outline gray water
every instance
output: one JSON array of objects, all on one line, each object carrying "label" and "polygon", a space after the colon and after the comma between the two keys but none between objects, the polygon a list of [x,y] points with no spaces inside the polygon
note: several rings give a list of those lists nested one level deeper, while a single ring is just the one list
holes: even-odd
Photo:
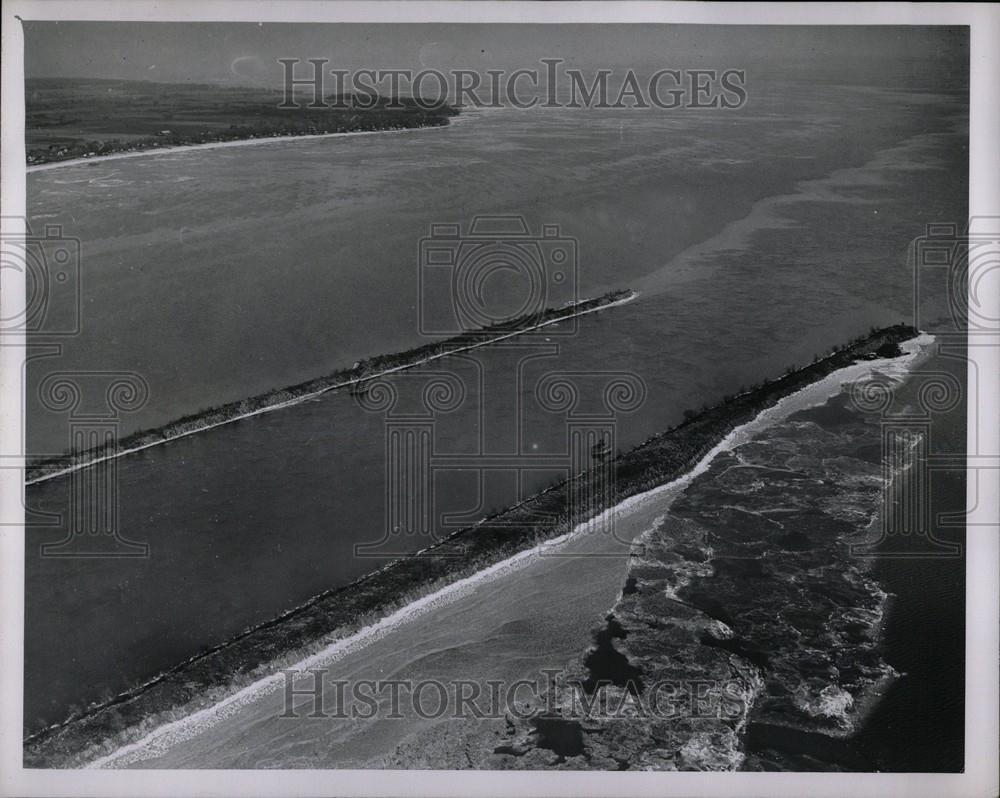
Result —
[{"label": "gray water", "polygon": [[[910,318],[913,292],[906,247],[931,222],[966,217],[965,100],[950,94],[790,81],[761,86],[748,107],[728,114],[603,112],[580,117],[571,110],[470,113],[452,129],[189,152],[63,168],[29,175],[28,198],[33,224],[59,222],[82,237],[82,333],[65,343],[63,356],[36,360],[29,370],[28,397],[47,373],[66,368],[135,371],[151,386],[148,405],[122,419],[124,432],[350,365],[356,358],[418,345],[418,243],[433,222],[466,222],[477,214],[523,213],[534,232],[551,223],[578,241],[580,296],[622,286],[642,290],[637,302],[580,319],[574,335],[550,329],[427,368],[457,376],[466,386],[465,402],[434,420],[437,453],[559,453],[565,446],[567,415],[540,407],[534,390],[547,372],[634,373],[646,386],[645,403],[616,417],[616,444],[624,449],[680,420],[683,411],[772,376],[875,326]],[[395,554],[427,545],[428,535],[395,536],[372,557],[356,557],[354,543],[382,541],[386,530],[386,421],[345,394],[333,394],[297,407],[223,427],[118,460],[119,529],[125,537],[150,544],[148,558],[40,558],[39,544],[62,539],[66,525],[28,530],[25,717],[28,729],[65,717],[69,707],[116,693],[325,589],[351,581]],[[458,511],[467,523],[549,483],[559,475],[549,462],[514,478],[467,463],[441,475],[438,510]],[[60,451],[67,445],[66,419],[29,401],[29,451]],[[65,512],[72,481],[61,477],[27,489],[30,511]],[[396,380],[405,397],[420,389],[420,376]]]}]

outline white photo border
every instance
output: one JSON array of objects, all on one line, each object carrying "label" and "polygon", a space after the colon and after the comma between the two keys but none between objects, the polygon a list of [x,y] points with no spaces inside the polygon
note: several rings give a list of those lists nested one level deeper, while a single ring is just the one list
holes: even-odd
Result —
[{"label": "white photo border", "polygon": [[[998,706],[1000,635],[998,568],[1000,561],[1000,489],[980,498],[970,518],[967,540],[967,575],[965,773],[878,774],[417,771],[278,770],[254,771],[120,771],[23,769],[22,728],[24,544],[23,527],[0,526],[0,796],[210,796],[401,795],[460,796],[532,795],[585,796],[611,794],[671,796],[765,795],[770,796],[997,796]],[[752,25],[969,25],[971,49],[970,114],[970,216],[1000,216],[1000,119],[996,99],[1000,81],[1000,7],[983,4],[831,3],[483,2],[266,2],[258,0],[129,0],[114,2],[59,0],[11,0],[2,7],[2,205],[4,220],[25,216],[25,164],[22,20],[171,21],[466,23],[665,23]],[[977,372],[993,376],[970,395],[979,397],[978,428],[968,430],[968,451],[1000,453],[1000,340],[995,346],[969,347]],[[0,453],[23,454],[21,373],[24,355],[24,341],[7,337],[0,348]],[[0,288],[0,318],[10,318],[24,307],[25,284],[5,270]],[[16,468],[0,468],[0,504],[23,507],[23,474]],[[999,290],[979,303],[985,316],[1000,318]],[[18,232],[5,226],[4,235]]]}]

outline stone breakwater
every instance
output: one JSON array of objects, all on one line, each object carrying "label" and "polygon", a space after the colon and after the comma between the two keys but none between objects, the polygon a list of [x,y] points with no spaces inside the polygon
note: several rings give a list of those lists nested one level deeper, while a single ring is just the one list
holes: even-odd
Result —
[{"label": "stone breakwater", "polygon": [[[423,345],[407,351],[377,356],[356,362],[354,366],[315,379],[195,413],[154,429],[140,431],[96,448],[70,452],[54,458],[46,458],[27,463],[25,485],[30,485],[50,479],[226,424],[294,406],[332,391],[346,388],[363,398],[375,380],[449,356],[503,341],[538,329],[633,301],[639,294],[628,289],[617,289],[601,296],[511,319],[505,322]],[[124,384],[129,391],[129,403],[139,407],[147,397],[148,387]],[[55,402],[55,393],[65,388],[56,381],[48,388]]]},{"label": "stone breakwater", "polygon": [[[744,750],[747,727],[791,729],[832,739],[851,735],[894,672],[881,656],[879,638],[887,596],[870,573],[870,560],[855,555],[852,546],[872,539],[885,482],[882,471],[879,425],[853,408],[843,392],[822,406],[798,412],[731,451],[722,453],[672,504],[662,522],[634,545],[622,596],[595,637],[594,647],[566,667],[556,707],[510,724],[505,739],[493,750],[492,767],[699,770],[759,769],[765,765]],[[581,716],[581,698],[593,702],[601,690],[614,711]],[[553,743],[553,723],[576,742],[571,749]]]}]

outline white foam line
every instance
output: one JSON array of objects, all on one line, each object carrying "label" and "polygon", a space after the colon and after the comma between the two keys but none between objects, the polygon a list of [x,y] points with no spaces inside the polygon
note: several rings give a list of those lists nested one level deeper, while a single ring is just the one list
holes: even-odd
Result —
[{"label": "white foam line", "polygon": [[[857,382],[865,378],[870,378],[879,373],[900,381],[934,340],[934,336],[922,333],[916,337],[900,344],[900,348],[905,354],[899,357],[859,361],[832,372],[823,378],[779,400],[772,406],[764,410],[744,428],[754,424],[762,426],[781,420],[792,412],[821,404],[841,391],[843,385],[848,382]],[[807,400],[801,406],[789,407],[803,401]]]},{"label": "white foam line", "polygon": [[[683,482],[688,483],[707,469],[716,455],[724,451],[734,449],[743,439],[750,440],[751,435],[785,419],[795,412],[819,405],[841,392],[845,383],[858,382],[865,378],[872,378],[878,372],[899,380],[921,359],[935,339],[932,335],[922,334],[899,345],[905,356],[857,362],[839,369],[791,394],[780,399],[772,406],[763,410],[752,420],[735,428],[727,435],[686,475],[671,485]],[[677,582],[670,591],[672,598],[677,598],[676,591],[692,581],[679,574]],[[657,523],[637,537],[637,542],[645,541],[657,530]],[[655,493],[655,489],[644,496]]]},{"label": "white foam line", "polygon": [[[906,372],[934,338],[929,335],[922,335],[900,345],[906,356],[854,363],[836,371],[775,403],[744,424],[737,426],[713,447],[694,467],[678,478],[626,499],[566,533],[490,566],[413,602],[346,638],[337,641],[284,670],[303,671],[322,665],[328,665],[381,638],[395,628],[436,608],[455,601],[481,585],[525,564],[549,548],[562,545],[596,525],[603,525],[612,515],[620,514],[674,489],[684,487],[707,469],[718,454],[733,447],[749,431],[778,421],[799,409],[791,400],[808,396],[808,406],[814,406],[839,393],[845,382],[872,376],[881,367],[899,365],[885,371]],[[280,671],[247,686],[211,706],[161,726],[141,738],[89,763],[86,768],[106,768],[114,763],[127,764],[156,756],[171,746],[188,740],[235,713],[242,707],[284,685],[284,673]]]},{"label": "white foam line", "polygon": [[218,142],[209,142],[158,148],[149,148],[126,152],[114,153],[86,158],[77,158],[41,164],[29,165],[25,168],[27,173],[46,171],[58,168],[130,158],[143,157],[168,154],[179,154],[191,151],[217,149],[309,140],[382,134],[412,133],[428,130],[444,130],[455,126],[460,117],[450,118],[447,125],[429,125],[410,128],[363,131],[354,131],[333,133],[262,137]]},{"label": "white foam line", "polygon": [[234,422],[303,403],[328,392],[344,388],[362,382],[367,382],[394,373],[414,368],[445,357],[486,346],[554,324],[628,303],[639,297],[639,292],[633,291],[630,295],[618,300],[583,310],[472,344],[441,352],[422,359],[361,377],[330,385],[309,393],[202,426],[144,444],[119,451],[24,481],[26,486],[32,485],[74,472],[116,458],[164,444]]}]

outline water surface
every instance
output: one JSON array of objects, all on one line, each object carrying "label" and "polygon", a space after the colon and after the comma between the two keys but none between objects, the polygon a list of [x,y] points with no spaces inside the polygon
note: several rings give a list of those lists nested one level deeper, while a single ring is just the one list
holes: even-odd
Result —
[{"label": "water surface", "polygon": [[[619,286],[641,289],[639,301],[581,319],[574,335],[545,331],[429,367],[457,376],[468,388],[462,406],[434,417],[437,452],[462,455],[565,452],[567,416],[541,407],[534,391],[547,372],[632,373],[646,384],[646,402],[616,418],[616,444],[624,449],[680,420],[682,413],[798,364],[875,326],[907,319],[913,302],[907,247],[928,222],[965,217],[965,101],[959,94],[787,81],[763,86],[740,112],[672,115],[606,111],[581,118],[568,110],[471,114],[452,129],[178,153],[56,169],[29,175],[28,210],[36,221],[57,221],[83,238],[83,328],[58,357],[35,360],[29,370],[29,398],[45,373],[65,369],[131,370],[142,374],[152,389],[147,407],[124,418],[124,432],[349,365],[360,356],[407,348],[419,342],[417,245],[434,221],[467,221],[476,214],[523,213],[534,230],[551,223],[579,241],[578,292],[584,296]],[[359,559],[353,545],[386,537],[386,419],[334,393],[292,409],[223,427],[118,460],[119,529],[126,537],[150,544],[148,559],[40,558],[40,543],[60,540],[67,525],[29,529],[26,551],[26,727],[63,719],[70,708],[118,692],[327,588],[346,583],[398,553],[426,545],[427,535],[389,535],[393,545]],[[438,507],[471,522],[558,477],[550,463],[522,472],[521,480],[473,460],[441,476]],[[41,409],[29,401],[29,450],[62,450],[68,437],[65,417]],[[72,480],[55,479],[27,489],[30,510],[66,513]],[[421,385],[419,376],[399,379],[404,393]]]}]

